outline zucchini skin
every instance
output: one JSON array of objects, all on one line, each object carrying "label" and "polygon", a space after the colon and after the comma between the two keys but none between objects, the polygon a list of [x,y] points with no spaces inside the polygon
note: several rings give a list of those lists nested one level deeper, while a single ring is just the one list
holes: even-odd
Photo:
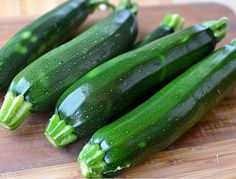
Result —
[{"label": "zucchini skin", "polygon": [[[95,133],[90,141],[89,145],[94,144],[99,144],[101,150],[105,152],[104,159],[106,166],[103,172],[103,176],[109,177],[117,175],[130,166],[142,161],[155,152],[160,151],[164,149],[175,141],[187,131],[211,110],[217,104],[223,99],[234,86],[236,81],[236,46],[226,45],[189,69],[166,86],[144,103],[129,113],[113,123],[106,126]],[[89,152],[88,148],[85,152]],[[90,163],[94,163],[91,159]],[[92,159],[94,157],[90,155]],[[80,156],[82,159],[84,156]]]},{"label": "zucchini skin", "polygon": [[137,25],[136,16],[128,10],[116,10],[107,17],[87,30],[79,36],[44,55],[32,63],[15,77],[10,86],[9,90],[17,95],[24,95],[25,100],[33,105],[31,111],[34,112],[39,112],[46,111],[52,108],[62,93],[71,85],[82,76],[93,68],[107,60],[108,60],[128,50],[132,46],[137,34]]},{"label": "zucchini skin", "polygon": [[133,49],[136,49],[141,47],[153,41],[161,38],[170,34],[174,33],[174,29],[170,28],[171,27],[160,26],[147,36],[141,41],[134,45]]},{"label": "zucchini skin", "polygon": [[69,38],[76,33],[78,27],[84,22],[88,15],[92,12],[94,7],[89,4],[89,1],[85,0],[70,0],[49,12],[25,27],[11,38],[0,50],[0,88],[7,87],[18,72],[30,63],[36,59],[50,50],[58,46],[64,42]]},{"label": "zucchini skin", "polygon": [[151,33],[144,37],[144,39],[134,45],[133,49],[136,49],[141,47],[151,42],[161,38],[177,31],[181,30],[184,24],[185,20],[185,19],[178,14],[174,13],[176,14],[166,14],[162,20],[159,27],[158,27],[153,31]]},{"label": "zucchini skin", "polygon": [[[78,136],[78,135],[74,133],[75,129],[74,125],[75,123],[68,124],[68,121],[61,119],[61,115],[57,114],[57,111],[50,119],[44,134],[45,136],[52,145],[57,148],[65,146],[77,140]],[[184,23],[184,19],[178,14],[167,14],[163,19],[161,23],[160,27],[159,27],[144,38],[139,44],[140,45],[136,45],[136,48],[143,46],[148,43],[156,40],[164,36],[173,32],[181,29]],[[72,96],[68,101],[71,103],[69,105],[65,104],[61,109],[67,113],[64,117],[70,116],[71,118],[75,117],[75,121],[78,118],[78,111],[76,111],[76,107],[78,107],[78,103],[80,103],[80,98],[79,100],[77,95],[78,95],[83,98],[84,97],[80,96],[82,91],[79,91],[79,93],[75,93],[76,97]],[[138,5],[132,3],[128,1],[124,1],[125,4],[131,4],[134,11],[134,13],[137,6]],[[90,124],[85,121],[85,125],[89,125]],[[81,138],[84,134],[81,137],[80,132],[80,131],[76,133],[78,133]],[[92,106],[87,110],[91,111]],[[84,118],[89,118],[89,114]],[[100,80],[102,79],[95,78],[95,80]],[[72,103],[75,108],[71,107]],[[73,115],[74,112],[77,113],[76,115]],[[70,90],[67,91],[69,91],[68,95],[70,95]],[[93,131],[89,132],[92,133]],[[97,104],[96,101],[95,104]],[[69,115],[67,114],[70,113]]]},{"label": "zucchini skin", "polygon": [[120,116],[124,114],[138,104],[140,98],[145,98],[151,89],[158,89],[163,83],[168,81],[196,62],[203,58],[211,52],[212,52],[216,44],[215,38],[212,32],[207,28],[197,25],[196,25],[172,35],[170,35],[150,44],[138,49],[119,56],[101,65],[88,73],[71,86],[59,99],[56,108],[56,113],[59,114],[60,118],[75,128],[74,133],[80,138],[91,134],[103,126]]}]

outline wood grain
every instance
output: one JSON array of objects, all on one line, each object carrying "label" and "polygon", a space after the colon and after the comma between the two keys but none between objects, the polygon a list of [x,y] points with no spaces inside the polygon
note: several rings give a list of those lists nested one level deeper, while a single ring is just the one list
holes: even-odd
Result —
[{"label": "wood grain", "polygon": [[[21,16],[38,15],[48,11],[49,10],[64,2],[66,0],[42,0],[38,1],[32,0],[0,0],[0,16],[4,17],[9,16]],[[162,5],[190,3],[206,3],[213,2],[223,4],[231,8],[236,12],[236,1],[232,0],[223,0],[225,1],[219,0],[134,0],[132,1],[137,3],[141,6],[153,6]],[[116,4],[117,4],[122,0],[109,0],[109,2]]]},{"label": "wood grain", "polygon": [[[167,149],[152,156],[148,160],[124,173],[122,176],[128,178],[135,177],[150,178],[164,177],[211,178],[236,178],[236,88],[231,94],[206,117],[184,136]],[[16,131],[10,132],[0,129],[0,178],[29,179],[72,179],[81,177],[80,172],[76,163],[76,158],[82,147],[88,139],[75,143],[64,149],[54,149],[43,136],[43,132],[48,119],[52,112],[42,114],[34,114]],[[234,37],[236,37],[236,18],[232,11],[225,7],[214,4],[197,4],[191,5],[168,6],[147,8],[141,8],[139,15],[140,38],[149,32],[157,26],[161,18],[168,12],[178,12],[187,19],[186,26],[207,20],[219,18],[222,16],[228,16],[230,21],[229,33],[221,45],[227,42]],[[0,18],[0,46],[2,46],[15,32],[35,18]],[[82,29],[84,29],[106,15],[101,13],[91,16]],[[0,93],[0,104],[2,103],[4,92]]]}]

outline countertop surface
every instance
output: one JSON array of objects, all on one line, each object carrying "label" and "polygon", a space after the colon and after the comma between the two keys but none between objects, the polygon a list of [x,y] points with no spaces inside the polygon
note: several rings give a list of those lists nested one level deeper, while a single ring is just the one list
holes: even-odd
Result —
[{"label": "countertop surface", "polygon": [[[39,15],[45,12],[46,12],[59,4],[65,1],[66,0],[39,0],[41,1],[33,0],[0,0],[0,17],[9,16],[26,16]],[[131,1],[136,2],[141,6],[155,6],[180,4],[191,3],[205,3],[210,2],[219,3],[229,7],[230,8],[236,12],[236,1],[234,0],[133,0]],[[122,0],[108,0],[111,2],[116,4]]]}]

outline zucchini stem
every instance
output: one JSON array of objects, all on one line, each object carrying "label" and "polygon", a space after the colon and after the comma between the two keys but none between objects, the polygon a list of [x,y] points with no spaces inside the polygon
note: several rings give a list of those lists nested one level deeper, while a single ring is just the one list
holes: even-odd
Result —
[{"label": "zucchini stem", "polygon": [[63,147],[77,140],[77,135],[73,133],[75,129],[74,127],[68,124],[63,120],[61,120],[59,115],[58,114],[54,114],[49,121],[49,124],[48,124],[44,134],[45,134],[45,136],[53,146],[57,148],[59,147]]},{"label": "zucchini stem", "polygon": [[166,15],[161,23],[162,26],[173,29],[173,31],[178,31],[178,30],[182,29],[183,25],[184,25],[185,19],[180,16],[181,15],[174,13],[176,14],[168,14]]},{"label": "zucchini stem", "polygon": [[131,0],[123,0],[116,8],[116,10],[125,10],[125,9],[129,10],[136,15],[138,11],[138,4],[136,3],[132,3]]},{"label": "zucchini stem", "polygon": [[24,96],[23,95],[19,95],[17,96],[10,91],[8,91],[6,95],[0,111],[0,126],[4,128],[9,130],[13,130],[15,129],[24,122],[26,118],[30,115],[30,111],[32,107],[32,104],[24,100]]},{"label": "zucchini stem", "polygon": [[236,38],[232,40],[231,40],[229,44],[232,46],[236,46]]},{"label": "zucchini stem", "polygon": [[78,162],[80,166],[83,177],[84,176],[88,178],[102,178],[103,176],[103,172],[107,164],[105,163],[104,159],[105,155],[105,151],[101,150],[99,144],[86,144],[80,153],[78,157]]},{"label": "zucchini stem", "polygon": [[216,38],[217,42],[221,41],[225,36],[228,29],[228,18],[226,17],[224,17],[220,19],[219,20],[206,22],[202,24],[205,27],[211,29],[214,34],[215,38]]}]

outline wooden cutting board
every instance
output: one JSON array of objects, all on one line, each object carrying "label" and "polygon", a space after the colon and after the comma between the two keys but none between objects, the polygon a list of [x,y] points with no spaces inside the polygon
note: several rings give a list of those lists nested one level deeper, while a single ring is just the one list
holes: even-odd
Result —
[{"label": "wooden cutting board", "polygon": [[[221,178],[236,178],[236,88],[231,94],[206,117],[184,136],[167,149],[152,156],[144,162],[124,173],[121,177],[140,177],[145,178],[172,177],[183,177],[198,178],[202,177]],[[0,129],[0,178],[39,179],[65,179],[82,178],[76,162],[76,158],[82,147],[88,139],[75,143],[64,149],[54,149],[43,136],[44,129],[48,119],[52,113],[32,115],[20,128],[13,132],[11,132]],[[236,36],[236,18],[231,10],[223,6],[216,4],[194,4],[190,5],[169,6],[141,8],[139,14],[140,35],[139,38],[146,34],[156,27],[159,23],[161,18],[168,12],[175,12],[179,13],[186,18],[186,26],[208,20],[220,18],[222,16],[228,16],[230,23],[229,32],[227,36],[220,45],[226,43],[231,39]],[[22,27],[35,18],[8,18],[6,19],[0,18],[0,47],[16,32]],[[101,13],[94,15],[88,19],[85,28],[106,15]],[[0,93],[0,104],[2,103],[4,92]]]}]

